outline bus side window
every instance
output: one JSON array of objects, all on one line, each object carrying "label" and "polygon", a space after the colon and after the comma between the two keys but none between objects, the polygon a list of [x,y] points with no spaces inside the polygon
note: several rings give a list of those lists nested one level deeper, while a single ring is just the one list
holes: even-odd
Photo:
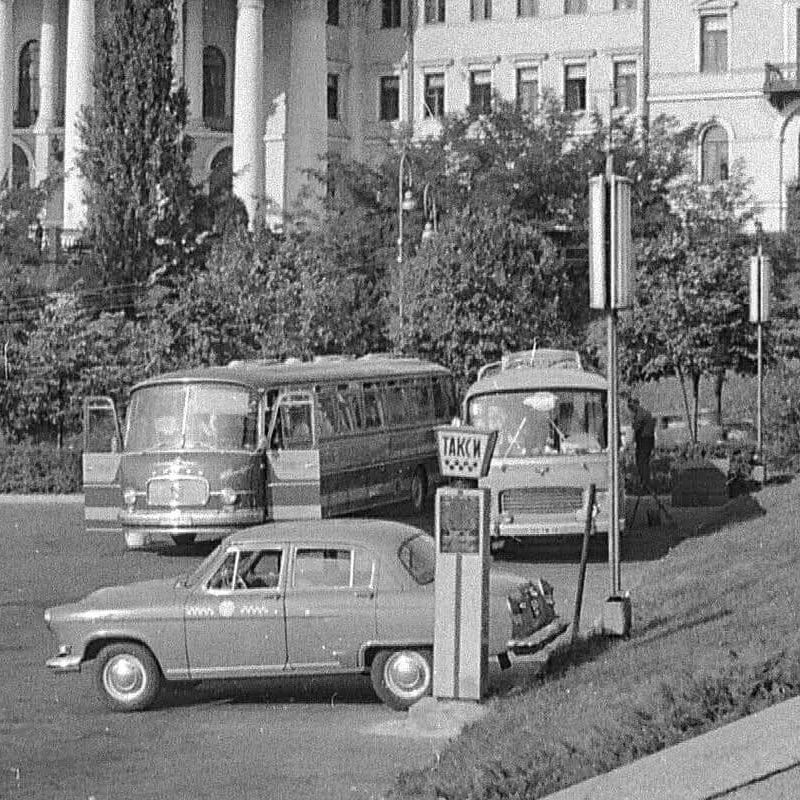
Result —
[{"label": "bus side window", "polygon": [[405,400],[402,386],[397,382],[389,382],[385,388],[385,407],[388,412],[388,419],[389,423],[395,425],[404,424],[407,420],[408,416],[405,407]]},{"label": "bus side window", "polygon": [[458,413],[455,401],[455,394],[450,379],[445,376],[437,376],[433,378],[433,392],[434,412],[436,419],[450,419]]},{"label": "bus side window", "polygon": [[347,395],[346,395],[352,421],[355,429],[359,429],[363,427],[363,417],[361,405],[361,397],[360,388],[356,383],[349,387]]},{"label": "bus side window", "polygon": [[427,420],[432,418],[432,413],[431,388],[429,379],[425,378],[420,378],[415,381],[415,387],[417,415],[420,420]]},{"label": "bus side window", "polygon": [[337,431],[337,411],[335,398],[329,394],[319,394],[317,398],[317,402],[319,413],[319,429],[320,435],[324,437],[334,435]]},{"label": "bus side window", "polygon": [[380,428],[383,424],[383,413],[379,388],[376,384],[364,384],[364,399],[365,427],[368,429]]}]

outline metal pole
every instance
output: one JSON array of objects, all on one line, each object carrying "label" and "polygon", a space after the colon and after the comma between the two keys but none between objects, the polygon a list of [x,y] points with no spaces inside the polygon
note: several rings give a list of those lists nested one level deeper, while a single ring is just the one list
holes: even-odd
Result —
[{"label": "metal pole", "polygon": [[762,406],[763,400],[763,326],[762,321],[763,299],[762,295],[763,289],[763,258],[761,234],[759,229],[758,244],[758,255],[757,308],[758,312],[757,333],[757,449],[759,466],[763,466]]},{"label": "metal pole", "polygon": [[617,223],[614,184],[613,129],[612,125],[613,85],[610,92],[609,125],[609,136],[606,160],[606,180],[609,187],[609,199],[607,212],[609,217],[608,264],[608,304],[609,308],[607,320],[608,378],[609,391],[608,414],[609,482],[609,529],[608,554],[611,582],[611,594],[614,598],[620,595],[621,589],[619,516],[619,444],[618,421],[617,341],[616,332],[617,314],[616,307],[617,255],[614,243]]},{"label": "metal pole", "polygon": [[588,557],[590,536],[592,531],[596,489],[595,483],[590,483],[589,491],[579,568],[578,583],[573,618],[571,637],[572,644],[576,642],[579,631],[586,572]]}]

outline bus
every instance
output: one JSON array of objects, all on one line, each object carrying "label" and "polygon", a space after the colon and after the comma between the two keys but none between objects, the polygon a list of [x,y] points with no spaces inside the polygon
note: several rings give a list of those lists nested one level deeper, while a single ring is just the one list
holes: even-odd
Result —
[{"label": "bus", "polygon": [[608,387],[605,378],[584,368],[579,354],[573,351],[541,348],[510,354],[480,370],[476,381],[468,388],[463,403],[462,418],[466,424],[499,432],[487,476],[479,479],[479,486],[489,488],[491,495],[490,522],[493,546],[500,547],[505,541],[583,534],[587,518],[589,487],[594,482],[596,489],[592,531],[607,531],[609,527],[607,407]]},{"label": "bus", "polygon": [[235,361],[226,366],[196,368],[164,374],[141,382],[130,390],[123,431],[113,399],[93,396],[84,401],[83,475],[87,529],[123,531],[127,547],[134,549],[161,542],[186,544],[198,539],[218,539],[239,528],[268,521],[338,516],[407,500],[413,513],[420,511],[431,488],[440,480],[434,427],[449,422],[458,411],[452,375],[446,368],[423,360],[374,353],[360,357],[318,357],[311,361]]}]

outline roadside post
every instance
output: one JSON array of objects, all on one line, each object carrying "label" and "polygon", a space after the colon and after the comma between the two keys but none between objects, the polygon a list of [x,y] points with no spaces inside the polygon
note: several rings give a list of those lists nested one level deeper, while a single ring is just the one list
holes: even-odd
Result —
[{"label": "roadside post", "polygon": [[749,318],[751,323],[756,323],[757,329],[757,463],[753,471],[753,479],[757,482],[763,484],[766,478],[763,454],[763,427],[763,325],[770,318],[771,258],[763,253],[761,225],[757,224],[758,245],[757,254],[751,257],[750,268],[750,289]]},{"label": "roadside post", "polygon": [[440,468],[443,477],[450,479],[451,485],[437,489],[435,507],[436,564],[433,696],[440,699],[481,701],[486,693],[488,657],[488,621],[490,549],[489,544],[489,490],[477,488],[478,478],[487,474],[497,432],[462,426],[445,426],[436,429]]},{"label": "roadside post", "polygon": [[631,623],[631,606],[629,594],[622,596],[620,568],[620,496],[617,337],[617,317],[619,310],[628,308],[632,304],[633,286],[631,220],[631,180],[614,174],[613,155],[609,142],[605,174],[591,177],[589,181],[589,209],[590,308],[606,311],[607,325],[607,377],[609,389],[608,412],[608,459],[610,519],[608,539],[608,557],[611,576],[611,593],[604,605],[602,623],[604,632],[614,635],[628,636]]}]

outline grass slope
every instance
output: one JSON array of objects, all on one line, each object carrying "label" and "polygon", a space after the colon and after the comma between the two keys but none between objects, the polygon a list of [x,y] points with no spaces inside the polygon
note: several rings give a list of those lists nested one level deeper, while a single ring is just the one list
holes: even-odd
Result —
[{"label": "grass slope", "polygon": [[766,488],[755,497],[739,497],[724,509],[726,520],[716,532],[685,539],[655,564],[632,594],[634,613],[633,633],[628,641],[591,637],[556,652],[545,675],[515,693],[491,700],[488,714],[448,746],[429,770],[401,773],[389,795],[394,798],[468,799],[540,797],[800,693],[800,540],[797,502],[800,486],[796,483]]}]

